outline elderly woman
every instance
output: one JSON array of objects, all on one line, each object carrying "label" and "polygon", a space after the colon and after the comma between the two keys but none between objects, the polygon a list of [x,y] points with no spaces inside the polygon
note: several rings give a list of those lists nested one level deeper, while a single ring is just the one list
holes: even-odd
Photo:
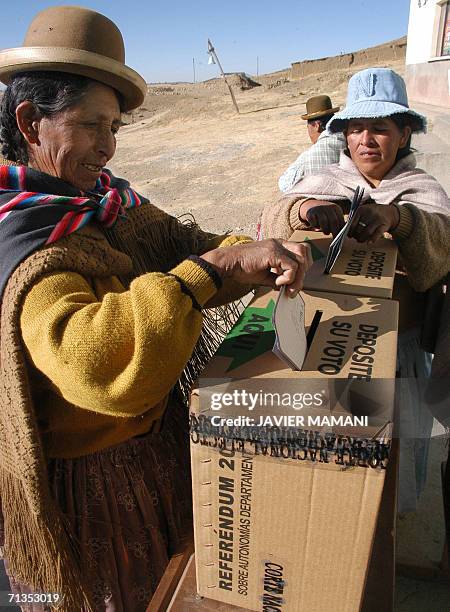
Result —
[{"label": "elderly woman", "polygon": [[[7,85],[0,112],[0,137],[6,162],[0,166],[0,289],[1,293],[0,378],[0,484],[4,558],[17,602],[63,600],[63,610],[110,610],[131,612],[145,610],[172,551],[189,525],[190,491],[186,396],[190,383],[214,351],[233,313],[225,309],[209,317],[205,308],[226,303],[246,293],[251,285],[286,286],[289,294],[297,294],[308,265],[308,251],[302,245],[272,240],[256,243],[245,237],[215,236],[201,231],[195,224],[185,225],[158,209],[133,190],[125,180],[115,178],[105,167],[114,154],[122,112],[139,106],[147,88],[140,76],[124,64],[123,40],[118,29],[109,19],[93,11],[75,7],[52,7],[39,14],[30,25],[23,47],[0,52],[0,77]],[[44,599],[27,598],[27,593],[44,594]]]},{"label": "elderly woman", "polygon": [[[420,339],[426,308],[424,293],[448,274],[448,258],[450,201],[440,184],[423,170],[417,169],[414,155],[410,149],[411,134],[426,130],[426,118],[409,109],[405,84],[402,78],[390,69],[366,69],[353,75],[349,82],[347,104],[344,110],[336,114],[326,126],[331,133],[343,131],[348,147],[342,152],[339,163],[329,166],[316,175],[303,178],[278,202],[265,208],[262,219],[262,235],[289,237],[295,229],[318,229],[336,235],[344,224],[344,216],[357,186],[364,188],[364,199],[353,220],[349,235],[361,242],[373,242],[389,231],[397,243],[409,280],[409,285],[401,275],[396,278],[393,297],[400,300],[398,373],[404,380],[402,390],[404,408],[401,412],[402,440],[400,462],[400,510],[415,510],[417,493],[423,488],[426,470],[427,441],[432,425],[431,413],[424,409],[422,398],[423,385],[414,383],[415,378],[429,377],[431,356],[420,349]],[[438,370],[448,355],[449,329],[441,342],[437,357]],[[438,326],[440,317],[431,315],[426,322]]]}]

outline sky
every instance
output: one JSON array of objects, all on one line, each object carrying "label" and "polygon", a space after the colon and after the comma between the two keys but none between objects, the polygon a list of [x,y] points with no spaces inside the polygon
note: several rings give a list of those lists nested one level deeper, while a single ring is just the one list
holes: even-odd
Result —
[{"label": "sky", "polygon": [[253,75],[289,68],[292,62],[329,56],[356,50],[389,41],[407,34],[410,0],[324,0],[317,2],[298,0],[93,0],[86,2],[80,0],[48,2],[44,0],[2,0],[2,23],[0,49],[21,46],[26,29],[35,14],[46,7],[63,4],[85,6],[105,14],[118,25],[124,37],[126,50],[126,63],[140,73],[147,82],[159,82],[194,81],[194,63],[196,81],[217,77],[218,66],[208,65],[207,38],[211,39],[225,72],[241,71]]}]

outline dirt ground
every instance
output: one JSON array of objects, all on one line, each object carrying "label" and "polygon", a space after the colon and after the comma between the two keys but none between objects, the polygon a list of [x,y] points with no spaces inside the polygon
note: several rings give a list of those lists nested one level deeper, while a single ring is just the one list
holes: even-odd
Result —
[{"label": "dirt ground", "polygon": [[[119,131],[117,152],[110,166],[115,174],[126,177],[136,189],[148,197],[157,205],[174,215],[191,212],[203,229],[218,232],[244,232],[254,236],[260,212],[265,204],[275,201],[279,194],[277,184],[278,178],[286,168],[309,144],[305,122],[299,118],[305,111],[305,100],[312,95],[323,93],[330,95],[334,104],[342,105],[345,99],[348,80],[353,72],[348,70],[337,70],[332,73],[312,75],[300,82],[288,80],[288,70],[261,77],[258,81],[263,85],[246,91],[233,87],[241,114],[235,112],[225,83],[220,79],[198,84],[162,84],[151,86],[143,106],[125,120],[131,122]],[[405,72],[403,62],[394,62],[388,65],[401,74]]]}]

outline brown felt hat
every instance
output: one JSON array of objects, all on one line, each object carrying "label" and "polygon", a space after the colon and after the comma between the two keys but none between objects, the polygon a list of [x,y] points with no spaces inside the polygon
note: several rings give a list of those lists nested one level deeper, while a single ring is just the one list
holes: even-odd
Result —
[{"label": "brown felt hat", "polygon": [[326,95],[320,95],[308,99],[306,103],[306,113],[300,117],[304,120],[308,120],[318,118],[322,116],[329,115],[333,114],[339,111],[340,107],[332,107],[332,103],[330,97]]},{"label": "brown felt hat", "polygon": [[22,47],[0,50],[0,81],[8,85],[13,75],[33,71],[55,71],[75,74],[90,78],[112,87],[122,95],[124,103],[124,110],[128,111],[139,106],[143,102],[147,88],[145,81],[137,72],[125,65],[125,50],[122,36],[117,26],[105,16],[89,9],[73,6],[58,6],[45,9],[35,16],[28,29]]}]

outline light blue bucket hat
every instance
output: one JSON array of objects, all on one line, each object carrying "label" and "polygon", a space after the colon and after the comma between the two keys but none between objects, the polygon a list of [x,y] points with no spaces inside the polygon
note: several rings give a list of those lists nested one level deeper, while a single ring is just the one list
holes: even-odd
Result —
[{"label": "light blue bucket hat", "polygon": [[336,113],[327,125],[327,131],[333,133],[342,132],[350,119],[389,117],[393,115],[406,113],[412,117],[411,126],[412,132],[426,132],[427,121],[424,116],[409,109],[406,87],[405,83],[401,76],[389,69],[383,68],[369,68],[354,74],[349,81],[348,86],[347,102],[345,108],[340,112]]}]

